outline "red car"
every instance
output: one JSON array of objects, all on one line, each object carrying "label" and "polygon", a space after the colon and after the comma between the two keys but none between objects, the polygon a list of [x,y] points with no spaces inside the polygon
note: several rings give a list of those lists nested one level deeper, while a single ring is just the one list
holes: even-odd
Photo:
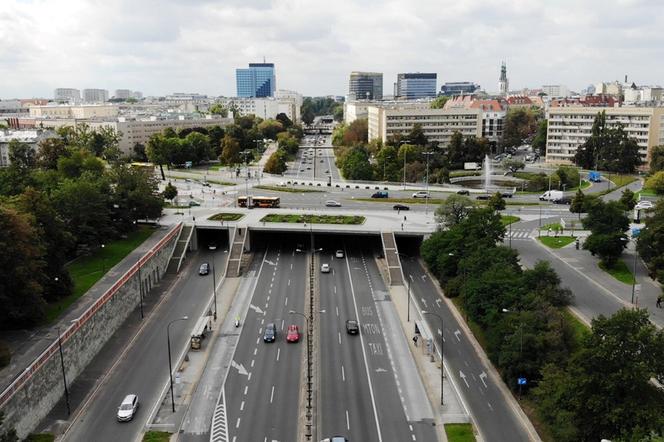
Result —
[{"label": "red car", "polygon": [[300,333],[299,328],[297,325],[289,325],[289,326],[287,330],[287,342],[299,342],[300,337]]}]

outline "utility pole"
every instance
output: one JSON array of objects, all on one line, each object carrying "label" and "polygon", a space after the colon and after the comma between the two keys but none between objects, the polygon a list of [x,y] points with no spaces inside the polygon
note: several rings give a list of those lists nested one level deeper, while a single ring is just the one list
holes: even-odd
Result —
[{"label": "utility pole", "polygon": [[429,160],[430,156],[434,154],[436,152],[430,151],[426,151],[428,152],[422,152],[422,154],[426,156],[427,160],[426,165],[426,171],[425,186],[427,194],[426,198],[425,199],[425,215],[428,214],[428,210],[429,190]]}]

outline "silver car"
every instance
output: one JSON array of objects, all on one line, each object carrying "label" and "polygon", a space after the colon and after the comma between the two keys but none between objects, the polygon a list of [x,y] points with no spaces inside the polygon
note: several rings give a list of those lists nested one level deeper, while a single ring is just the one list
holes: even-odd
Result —
[{"label": "silver car", "polygon": [[123,400],[121,404],[118,408],[117,415],[117,420],[121,422],[126,422],[132,420],[139,406],[137,395],[133,394],[128,394]]}]

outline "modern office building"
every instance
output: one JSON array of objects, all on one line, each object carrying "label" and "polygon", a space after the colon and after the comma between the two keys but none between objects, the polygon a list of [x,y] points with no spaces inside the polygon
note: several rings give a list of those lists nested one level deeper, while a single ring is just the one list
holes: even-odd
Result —
[{"label": "modern office building", "polygon": [[355,71],[350,73],[349,86],[349,100],[382,100],[383,96],[383,74],[374,72],[357,72]]},{"label": "modern office building", "polygon": [[471,82],[445,82],[441,87],[441,94],[445,96],[468,95],[473,94],[482,88],[478,84]]},{"label": "modern office building", "polygon": [[276,89],[276,80],[274,63],[250,63],[248,69],[240,68],[236,69],[236,84],[238,97],[272,97]]},{"label": "modern office building", "polygon": [[81,102],[81,95],[79,89],[69,88],[57,88],[54,92],[54,101],[65,101],[75,103]]},{"label": "modern office building", "polygon": [[482,137],[482,111],[478,109],[457,109],[449,110],[424,108],[426,107],[405,108],[394,106],[383,106],[377,105],[367,107],[368,119],[368,136],[369,140],[379,139],[384,142],[390,137],[398,134],[404,136],[408,134],[416,123],[421,125],[424,133],[428,140],[438,142],[440,147],[446,147],[449,143],[451,136],[458,131],[465,137]]},{"label": "modern office building", "polygon": [[594,120],[598,113],[605,111],[607,127],[615,127],[618,123],[622,124],[628,136],[636,140],[640,148],[640,154],[645,166],[649,163],[651,149],[655,146],[664,144],[664,107],[619,107],[607,108],[585,107],[551,107],[549,111],[546,150],[546,162],[553,163],[572,163],[578,149],[590,136]]},{"label": "modern office building", "polygon": [[431,97],[435,97],[437,88],[437,73],[400,73],[397,77],[397,81],[395,89],[395,98],[412,99],[417,99]]},{"label": "modern office building", "polygon": [[102,103],[108,101],[109,95],[107,90],[103,89],[83,89],[83,101],[87,103]]}]

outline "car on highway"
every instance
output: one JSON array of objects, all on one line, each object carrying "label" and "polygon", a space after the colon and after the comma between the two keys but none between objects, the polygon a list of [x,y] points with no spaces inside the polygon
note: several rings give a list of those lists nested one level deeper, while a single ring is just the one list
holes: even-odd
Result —
[{"label": "car on highway", "polygon": [[214,242],[210,242],[208,246],[209,250],[213,251],[217,249],[217,244]]},{"label": "car on highway", "polygon": [[288,326],[286,339],[288,343],[293,342],[291,343],[299,342],[300,338],[300,334],[299,327],[293,324]]},{"label": "car on highway", "polygon": [[476,199],[479,200],[487,200],[491,197],[490,196],[489,194],[483,194],[476,196]]},{"label": "car on highway", "polygon": [[396,204],[393,206],[393,210],[402,211],[407,211],[410,209],[409,206],[408,206],[401,204]]},{"label": "car on highway", "polygon": [[138,396],[134,394],[130,394],[124,397],[122,402],[118,408],[117,415],[117,420],[121,422],[127,422],[133,419],[139,406]]},{"label": "car on highway", "polygon": [[653,203],[651,201],[647,200],[642,200],[644,201],[639,201],[635,206],[636,209],[639,210],[650,209],[654,207]]},{"label": "car on highway", "polygon": [[377,191],[371,195],[371,198],[388,198],[389,195],[387,191]]},{"label": "car on highway", "polygon": [[330,271],[330,267],[328,263],[325,263],[321,265],[321,273],[329,273]]},{"label": "car on highway", "polygon": [[210,266],[209,263],[205,262],[206,263],[202,263],[199,268],[199,275],[204,276],[204,275],[208,275],[210,270]]},{"label": "car on highway", "polygon": [[456,193],[460,195],[469,195],[470,191],[466,189],[462,189],[456,192]]},{"label": "car on highway", "polygon": [[344,257],[344,251],[340,249],[338,250],[336,250],[335,255],[336,258],[343,259]]},{"label": "car on highway", "polygon": [[277,334],[277,332],[276,327],[274,323],[268,323],[265,329],[263,338],[264,342],[269,343],[275,342]]},{"label": "car on highway", "polygon": [[333,200],[328,200],[325,202],[325,206],[328,207],[341,207],[341,203],[337,201]]},{"label": "car on highway", "polygon": [[412,194],[412,198],[430,198],[430,193],[427,191],[419,191]]},{"label": "car on highway", "polygon": [[350,319],[346,321],[346,330],[348,334],[354,335],[359,333],[359,325],[357,321],[358,320]]}]

